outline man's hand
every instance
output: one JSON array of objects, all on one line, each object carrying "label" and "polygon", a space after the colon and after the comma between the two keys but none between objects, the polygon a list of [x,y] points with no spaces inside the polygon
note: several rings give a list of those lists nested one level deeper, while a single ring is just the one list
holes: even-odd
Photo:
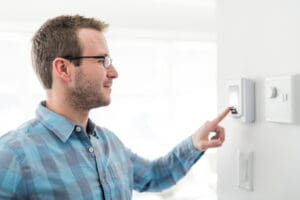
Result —
[{"label": "man's hand", "polygon": [[[222,145],[224,141],[225,137],[225,133],[224,128],[218,125],[225,117],[230,111],[230,108],[226,108],[222,113],[220,113],[218,117],[211,121],[208,121],[204,124],[193,134],[192,138],[193,144],[196,149],[200,151],[204,151],[208,149],[209,148],[218,147]],[[209,140],[209,135],[211,132],[215,132],[215,135],[210,139]]]}]

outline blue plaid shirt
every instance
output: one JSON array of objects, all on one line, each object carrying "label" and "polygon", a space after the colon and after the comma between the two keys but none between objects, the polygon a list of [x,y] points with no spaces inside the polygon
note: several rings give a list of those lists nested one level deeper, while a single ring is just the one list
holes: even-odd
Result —
[{"label": "blue plaid shirt", "polygon": [[80,199],[84,200],[93,199],[102,199],[129,200],[132,196],[132,190],[143,191],[160,191],[173,185],[178,181],[203,154],[194,148],[190,137],[174,148],[170,153],[165,156],[153,161],[149,161],[138,156],[125,147],[115,134],[108,130],[97,126],[89,119],[86,132],[81,126],[75,124],[63,117],[49,110],[41,103],[38,107],[36,113],[36,118],[24,124],[16,130],[2,136],[0,140],[0,199],[73,199],[71,200]]}]

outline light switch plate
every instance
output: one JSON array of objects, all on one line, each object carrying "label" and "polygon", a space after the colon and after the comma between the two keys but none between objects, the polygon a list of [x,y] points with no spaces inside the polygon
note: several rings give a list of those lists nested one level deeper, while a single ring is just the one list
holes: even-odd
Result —
[{"label": "light switch plate", "polygon": [[288,123],[299,123],[299,115],[300,110],[299,102],[299,75],[286,75],[284,76],[278,76],[266,78],[266,82],[265,83],[266,87],[265,89],[266,93],[265,97],[266,107],[266,120],[271,122]]},{"label": "light switch plate", "polygon": [[238,150],[237,153],[237,170],[238,168],[237,177],[237,186],[248,191],[253,191],[253,152],[245,152]]}]

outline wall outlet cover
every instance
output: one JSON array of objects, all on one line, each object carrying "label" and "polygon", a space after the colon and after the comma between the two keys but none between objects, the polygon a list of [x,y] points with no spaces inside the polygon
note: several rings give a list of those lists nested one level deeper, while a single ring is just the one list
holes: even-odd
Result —
[{"label": "wall outlet cover", "polygon": [[237,153],[237,170],[238,168],[237,177],[237,184],[239,188],[249,191],[253,192],[253,152],[245,152],[238,150]]}]

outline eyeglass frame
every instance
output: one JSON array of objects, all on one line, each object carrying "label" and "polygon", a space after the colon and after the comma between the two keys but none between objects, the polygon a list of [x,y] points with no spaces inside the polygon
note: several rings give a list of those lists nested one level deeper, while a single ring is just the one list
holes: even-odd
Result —
[{"label": "eyeglass frame", "polygon": [[[102,62],[105,69],[108,69],[112,64],[112,58],[108,55],[104,55],[100,56],[64,56],[60,57],[71,61],[73,60],[88,59],[97,59]],[[53,58],[49,58],[49,60],[53,60]]]}]

